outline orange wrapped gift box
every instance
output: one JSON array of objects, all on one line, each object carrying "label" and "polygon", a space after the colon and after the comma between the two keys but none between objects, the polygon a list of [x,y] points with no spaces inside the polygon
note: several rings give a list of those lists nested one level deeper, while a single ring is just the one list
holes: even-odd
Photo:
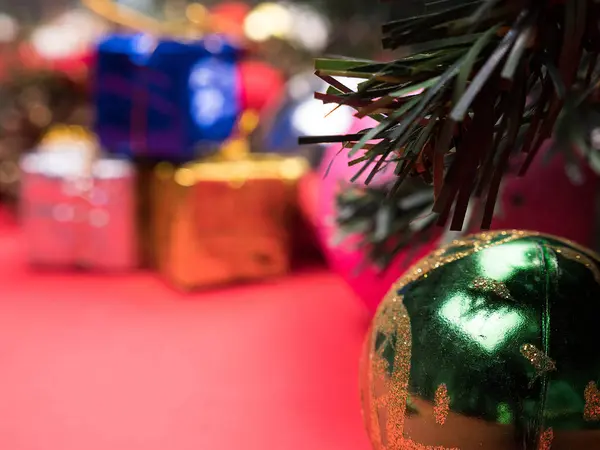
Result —
[{"label": "orange wrapped gift box", "polygon": [[151,191],[154,257],[159,271],[176,286],[186,289],[200,288],[235,282],[261,279],[285,274],[290,268],[291,221],[297,204],[297,183],[309,168],[304,158],[252,154],[236,159],[217,159],[189,164],[179,168],[160,163],[153,172]]}]

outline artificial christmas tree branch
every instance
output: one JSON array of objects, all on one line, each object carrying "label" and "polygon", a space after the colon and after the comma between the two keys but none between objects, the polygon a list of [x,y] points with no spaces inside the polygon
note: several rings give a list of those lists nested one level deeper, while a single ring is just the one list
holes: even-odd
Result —
[{"label": "artificial christmas tree branch", "polygon": [[[411,180],[411,182],[403,185],[402,198],[392,199],[387,198],[388,186],[360,188],[354,186],[342,188],[336,198],[336,228],[340,231],[335,239],[341,243],[352,242],[357,248],[365,250],[366,258],[365,264],[373,263],[380,270],[387,269],[400,252],[410,244],[415,251],[419,244],[426,242],[432,238],[434,221],[430,212],[433,202],[433,193],[431,189],[423,186],[419,180]],[[407,262],[412,260],[408,254]]]},{"label": "artificial christmas tree branch", "polygon": [[[600,126],[598,103],[599,76],[596,65],[600,48],[599,7],[593,0],[511,0],[455,1],[447,0],[436,12],[394,21],[383,26],[383,46],[403,56],[386,63],[345,59],[318,60],[315,64],[318,76],[332,84],[327,92],[316,97],[327,103],[335,103],[356,108],[358,117],[370,116],[378,121],[377,126],[349,135],[301,138],[301,143],[340,142],[348,148],[354,164],[362,164],[356,177],[368,171],[367,185],[386,164],[395,164],[398,180],[389,195],[397,195],[398,187],[409,177],[419,176],[433,185],[435,199],[432,209],[441,225],[451,218],[451,230],[461,230],[471,197],[480,197],[485,206],[481,226],[486,229],[490,225],[502,177],[511,158],[522,158],[520,174],[524,175],[543,143],[552,136],[556,149],[567,152],[569,160],[586,159],[597,166],[599,157],[593,148],[592,131]],[[364,80],[354,92],[334,77],[352,77]]]}]

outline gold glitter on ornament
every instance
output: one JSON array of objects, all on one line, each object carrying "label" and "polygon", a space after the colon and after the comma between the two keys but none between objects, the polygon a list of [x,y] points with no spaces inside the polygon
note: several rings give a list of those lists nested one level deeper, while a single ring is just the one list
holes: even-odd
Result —
[{"label": "gold glitter on ornament", "polygon": [[[525,317],[520,310],[516,291],[509,291],[508,287],[526,282],[536,289],[544,289],[546,280],[540,273],[561,269],[563,264],[574,271],[597,270],[594,253],[564,240],[533,232],[517,231],[498,231],[478,234],[454,241],[449,246],[436,250],[413,266],[398,280],[381,303],[368,339],[368,366],[362,368],[365,372],[363,404],[368,431],[374,450],[465,450],[469,448],[495,448],[522,447],[525,443],[511,440],[518,431],[520,419],[511,408],[495,421],[482,410],[467,416],[456,403],[458,399],[451,382],[444,386],[439,381],[449,381],[459,371],[453,367],[432,385],[431,374],[438,373],[436,362],[426,358],[446,356],[446,349],[430,353],[431,345],[439,345],[452,323],[444,321],[429,329],[421,322],[430,316],[441,319],[439,314],[457,292],[466,295],[465,288],[488,292],[481,299],[482,307],[494,313],[499,305],[487,296],[510,301],[513,306],[505,302],[506,309],[524,317],[518,324],[509,324],[512,328],[507,333],[518,328],[533,329],[541,324],[538,316]],[[523,356],[522,365],[527,368],[533,383],[540,377],[552,375],[562,379],[561,367],[551,357],[547,346],[532,340],[511,344],[508,338],[505,344],[486,350],[502,359],[504,350],[513,345]],[[600,382],[596,380],[585,388],[585,411],[581,404],[569,405],[569,411],[549,411],[547,419],[555,412],[561,417],[574,410],[588,420],[600,420]],[[522,423],[534,439],[532,450],[549,450],[558,446],[558,441],[553,442],[553,429],[537,423]],[[520,260],[493,261],[497,265],[488,268],[485,263],[506,254],[523,256]],[[475,356],[485,365],[487,356],[469,355],[472,361],[463,361],[449,353],[456,365],[472,362]],[[538,404],[548,399],[545,392],[533,400]],[[549,249],[555,260],[548,263],[544,257]],[[510,367],[506,375],[513,376],[520,367]],[[511,278],[515,270],[522,270],[524,276]],[[473,389],[480,392],[485,385],[473,384]],[[587,372],[585,380],[594,380],[593,372]],[[579,387],[580,397],[584,395],[585,383]],[[545,311],[544,324],[553,316]],[[445,265],[446,273],[434,273]],[[446,280],[433,279],[439,276],[449,276]],[[453,273],[460,278],[454,284]],[[418,319],[421,325],[412,328]],[[590,275],[586,282],[594,282]],[[415,316],[410,318],[407,309]],[[480,331],[469,329],[467,333]],[[447,352],[456,350],[450,346]],[[572,264],[567,259],[579,262]],[[497,248],[499,252],[488,251]]]},{"label": "gold glitter on ornament", "polygon": [[[389,365],[387,361],[383,356],[377,355],[373,364],[375,372],[379,380],[386,380],[389,369]],[[385,409],[387,407],[389,396],[389,392],[386,391],[385,393],[380,393],[372,399],[373,406],[377,408],[381,408]],[[387,383],[382,383],[387,390]]]},{"label": "gold glitter on ornament", "polygon": [[521,346],[520,351],[523,356],[528,359],[533,366],[537,372],[537,376],[541,376],[545,373],[556,370],[555,362],[544,353],[532,344],[525,344]]},{"label": "gold glitter on ornament", "polygon": [[600,391],[598,387],[594,381],[590,381],[586,387],[584,393],[585,402],[584,413],[584,420],[589,421],[600,421]]},{"label": "gold glitter on ornament", "polygon": [[425,276],[431,271],[484,250],[524,238],[531,237],[537,237],[553,239],[571,247],[578,251],[574,251],[562,246],[550,247],[555,251],[570,259],[583,262],[586,267],[591,270],[600,284],[600,271],[595,265],[590,257],[600,258],[600,256],[572,241],[537,232],[520,230],[505,230],[501,231],[485,232],[467,236],[461,239],[455,240],[450,244],[433,252],[410,268],[393,286],[393,290],[397,291],[407,285]]},{"label": "gold glitter on ornament", "polygon": [[377,320],[375,328],[386,335],[389,338],[396,331],[398,324],[398,317],[406,313],[406,311],[402,303],[402,297],[396,295],[393,289],[384,300],[386,310],[386,314],[380,314],[377,316]]},{"label": "gold glitter on ornament", "polygon": [[446,384],[441,383],[436,390],[434,400],[434,415],[436,423],[440,425],[444,424],[447,418],[449,411],[450,404],[450,400],[447,389]]},{"label": "gold glitter on ornament", "polygon": [[437,269],[450,263],[487,249],[530,236],[542,236],[539,233],[519,230],[509,230],[505,231],[487,232],[468,236],[463,239],[454,240],[451,244],[435,251],[417,263],[406,272],[392,288],[396,291],[428,274],[432,270]]},{"label": "gold glitter on ornament", "polygon": [[398,307],[397,311],[396,346],[392,377],[389,384],[388,419],[386,426],[387,441],[389,448],[402,448],[400,445],[403,439],[404,422],[406,413],[408,393],[408,385],[410,373],[411,351],[412,340],[410,319],[407,310],[400,300],[397,299]]},{"label": "gold glitter on ornament", "polygon": [[[374,329],[385,334],[385,339],[383,344],[379,346],[379,352],[374,347],[375,334],[371,332],[369,336],[370,357],[372,362],[369,381],[370,385],[370,426],[374,448],[378,450],[460,450],[456,448],[449,448],[442,446],[430,446],[417,443],[404,436],[404,423],[407,413],[407,405],[409,397],[408,384],[410,372],[411,350],[412,341],[410,319],[401,297],[396,295],[396,290],[392,289],[388,295],[386,301],[390,319],[384,322],[380,322]],[[396,346],[391,378],[388,376],[389,370],[389,365],[382,353],[394,336]],[[449,407],[449,399],[446,388],[443,384],[445,391],[440,397],[440,406],[444,415],[448,415]],[[380,414],[381,410],[387,410],[387,422],[383,422]],[[385,392],[381,392],[381,384],[385,384]]]},{"label": "gold glitter on ornament", "polygon": [[389,370],[389,364],[387,360],[382,356],[378,354],[377,353],[374,357],[373,361],[373,365],[375,372],[376,373],[382,377],[385,377]]},{"label": "gold glitter on ornament", "polygon": [[403,438],[402,442],[398,448],[398,450],[460,450],[457,448],[449,448],[441,446],[433,446],[421,444],[415,442],[407,438]]},{"label": "gold glitter on ornament", "polygon": [[368,417],[367,427],[370,431],[375,448],[379,448],[383,449],[379,420],[380,397],[386,398],[387,394],[381,394],[377,395],[375,384],[385,379],[387,368],[387,362],[379,355],[373,352],[374,341],[373,336],[375,332],[371,330],[369,334],[368,343],[368,356],[371,361],[372,370],[368,371],[368,400],[363,404],[369,408],[369,415],[363,413],[364,417]]},{"label": "gold glitter on ornament", "polygon": [[554,437],[552,428],[547,428],[540,436],[538,450],[550,450],[552,442]]},{"label": "gold glitter on ornament", "polygon": [[473,282],[472,288],[487,292],[492,292],[502,298],[506,300],[514,300],[507,287],[504,282],[494,280],[487,278],[476,278]]}]

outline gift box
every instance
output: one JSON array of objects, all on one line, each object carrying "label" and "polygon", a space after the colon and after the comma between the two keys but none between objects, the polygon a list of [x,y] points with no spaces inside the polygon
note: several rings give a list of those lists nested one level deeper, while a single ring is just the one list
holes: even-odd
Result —
[{"label": "gift box", "polygon": [[135,172],[131,163],[123,160],[105,158],[91,159],[85,150],[57,145],[24,156],[20,163],[22,175],[20,217],[26,238],[29,260],[33,265],[48,266],[67,266],[108,270],[122,270],[134,268],[138,261],[135,220]]},{"label": "gift box", "polygon": [[187,289],[205,287],[234,282],[260,279],[285,274],[290,268],[291,223],[297,198],[297,183],[308,167],[303,158],[252,154],[236,160],[218,159],[189,164],[178,168],[163,163],[156,167],[153,179],[153,232],[156,262],[161,273],[175,285]]},{"label": "gift box", "polygon": [[157,40],[148,35],[112,35],[100,43],[96,60],[94,93],[96,110],[96,131],[103,147],[112,153],[129,156],[139,156],[180,163],[191,161],[196,157],[212,151],[232,133],[241,109],[240,83],[237,63],[239,51],[222,37],[217,35],[209,36],[200,41]]}]

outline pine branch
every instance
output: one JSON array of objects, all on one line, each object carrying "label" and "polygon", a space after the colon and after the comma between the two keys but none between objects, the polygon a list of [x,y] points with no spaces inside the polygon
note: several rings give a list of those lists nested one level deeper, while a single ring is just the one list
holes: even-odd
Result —
[{"label": "pine branch", "polygon": [[[511,159],[522,160],[521,176],[525,174],[543,142],[553,136],[556,149],[568,152],[574,162],[583,159],[600,169],[600,140],[592,130],[600,129],[598,53],[600,49],[600,6],[592,0],[450,0],[439,2],[434,12],[391,22],[383,26],[383,46],[403,56],[387,63],[342,59],[318,60],[315,65],[318,75],[333,84],[327,93],[317,97],[326,102],[356,108],[358,117],[371,116],[379,122],[374,127],[352,135],[301,138],[300,143],[343,142],[355,160],[362,164],[358,174],[368,173],[367,184],[381,167],[389,162],[397,165],[398,180],[390,195],[398,196],[398,187],[411,177],[420,177],[433,185],[434,196],[433,211],[439,214],[438,224],[443,224],[452,217],[451,229],[460,231],[471,196],[476,195],[486,204],[481,227],[489,228],[501,180]],[[334,77],[351,77],[364,79],[356,91],[341,89]]]},{"label": "pine branch", "polygon": [[386,269],[406,247],[416,248],[417,244],[427,242],[432,236],[436,217],[430,212],[433,201],[432,189],[415,180],[404,185],[401,198],[392,200],[387,197],[390,186],[370,187],[366,188],[352,187],[341,190],[336,199],[336,225],[339,231],[338,240],[353,239],[357,247],[365,251],[366,263],[371,263],[380,269]]}]

